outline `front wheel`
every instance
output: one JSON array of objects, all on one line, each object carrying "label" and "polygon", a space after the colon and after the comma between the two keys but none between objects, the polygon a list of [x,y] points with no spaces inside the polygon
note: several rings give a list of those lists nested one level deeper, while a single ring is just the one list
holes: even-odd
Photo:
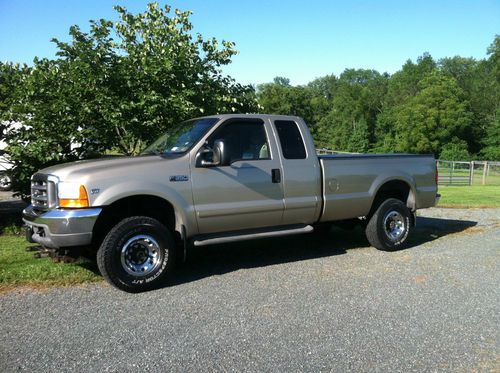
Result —
[{"label": "front wheel", "polygon": [[102,275],[111,285],[128,292],[139,292],[151,289],[161,281],[170,272],[174,259],[174,243],[171,233],[165,226],[155,219],[142,216],[134,216],[123,220],[113,227],[106,236],[97,252],[97,264]]},{"label": "front wheel", "polygon": [[367,238],[371,245],[380,250],[392,251],[404,248],[406,246],[408,237],[411,229],[411,222],[412,216],[410,211],[402,201],[394,198],[390,198],[381,203],[375,212],[369,220],[365,231]]}]

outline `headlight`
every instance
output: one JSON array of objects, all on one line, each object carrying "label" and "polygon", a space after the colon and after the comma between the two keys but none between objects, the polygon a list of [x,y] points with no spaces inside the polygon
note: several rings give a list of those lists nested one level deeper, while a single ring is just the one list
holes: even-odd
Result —
[{"label": "headlight", "polygon": [[89,202],[87,192],[84,186],[80,184],[76,183],[64,182],[59,182],[58,187],[59,207],[74,208],[81,208],[89,206]]}]

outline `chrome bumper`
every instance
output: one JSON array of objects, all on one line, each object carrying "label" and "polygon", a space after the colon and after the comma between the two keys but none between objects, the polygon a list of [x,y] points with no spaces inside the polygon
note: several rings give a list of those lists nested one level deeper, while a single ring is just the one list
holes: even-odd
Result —
[{"label": "chrome bumper", "polygon": [[93,208],[73,210],[54,209],[40,214],[35,212],[31,204],[23,212],[23,220],[27,227],[27,237],[28,241],[38,243],[45,247],[54,248],[58,248],[76,246],[85,246],[90,244],[92,239],[92,231],[96,220],[102,209],[100,208]]}]

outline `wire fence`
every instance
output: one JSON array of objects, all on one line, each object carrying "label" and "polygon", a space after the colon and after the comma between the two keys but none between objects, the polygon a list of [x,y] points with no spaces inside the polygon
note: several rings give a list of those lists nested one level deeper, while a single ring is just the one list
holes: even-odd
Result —
[{"label": "wire fence", "polygon": [[492,161],[472,161],[468,162],[464,161],[458,161],[436,160],[439,174],[438,185],[500,185],[500,162]]}]

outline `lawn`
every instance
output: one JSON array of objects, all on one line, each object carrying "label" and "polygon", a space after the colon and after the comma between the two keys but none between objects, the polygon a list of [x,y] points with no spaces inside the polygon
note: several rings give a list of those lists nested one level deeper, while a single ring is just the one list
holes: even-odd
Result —
[{"label": "lawn", "polygon": [[64,263],[55,263],[49,258],[36,259],[33,252],[27,252],[25,248],[29,245],[23,236],[13,235],[0,235],[0,292],[19,286],[26,285],[38,287],[71,285],[101,281],[102,277],[96,273],[96,265],[83,259],[75,263],[66,264]]},{"label": "lawn", "polygon": [[440,185],[438,189],[441,195],[441,199],[437,207],[460,207],[464,208],[473,207],[500,207],[500,185],[494,185],[456,186],[444,186]]}]

